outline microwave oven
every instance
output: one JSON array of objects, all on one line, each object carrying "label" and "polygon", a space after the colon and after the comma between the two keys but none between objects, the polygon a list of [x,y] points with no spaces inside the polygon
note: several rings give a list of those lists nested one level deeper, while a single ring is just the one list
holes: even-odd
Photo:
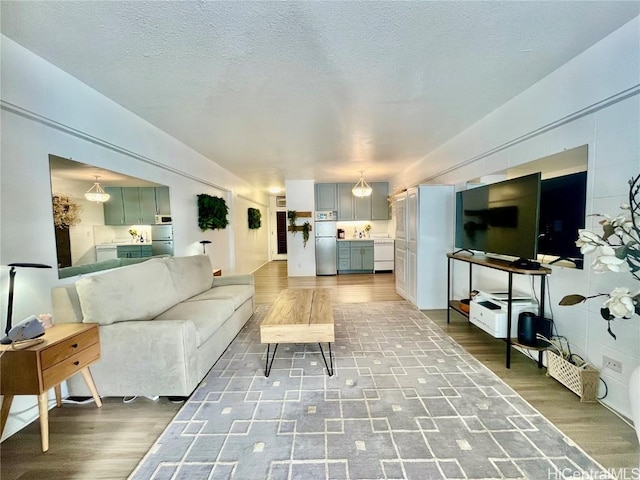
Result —
[{"label": "microwave oven", "polygon": [[171,224],[172,222],[172,217],[169,215],[155,215],[155,224]]},{"label": "microwave oven", "polygon": [[316,211],[314,217],[315,221],[336,221],[337,219],[337,212],[331,211]]}]

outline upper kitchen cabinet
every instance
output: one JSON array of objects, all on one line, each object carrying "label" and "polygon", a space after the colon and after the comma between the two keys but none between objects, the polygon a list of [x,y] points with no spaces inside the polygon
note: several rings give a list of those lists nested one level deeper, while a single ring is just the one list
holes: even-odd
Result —
[{"label": "upper kitchen cabinet", "polygon": [[388,182],[375,182],[371,184],[372,189],[371,202],[371,220],[389,220],[390,218],[389,188]]},{"label": "upper kitchen cabinet", "polygon": [[354,197],[351,190],[353,185],[341,183],[342,184],[337,184],[337,199],[338,203],[337,207],[338,215],[338,220],[355,220]]},{"label": "upper kitchen cabinet", "polygon": [[124,218],[125,224],[155,224],[156,204],[155,188],[151,187],[123,187],[122,191],[124,206]]},{"label": "upper kitchen cabinet", "polygon": [[359,221],[382,220],[389,220],[388,188],[388,182],[375,182],[370,184],[372,188],[372,195],[368,197],[355,197],[352,192],[353,184],[337,184],[338,214],[338,220],[354,220]]},{"label": "upper kitchen cabinet", "polygon": [[103,204],[105,221],[105,225],[133,225],[138,224],[147,225],[155,223],[155,215],[161,213],[166,215],[170,214],[169,199],[169,187],[105,187],[105,191],[111,195],[111,199]]},{"label": "upper kitchen cabinet", "polygon": [[161,215],[171,215],[170,202],[170,189],[166,186],[161,187],[155,187],[156,209],[156,214]]},{"label": "upper kitchen cabinet", "polygon": [[105,225],[124,225],[124,206],[121,187],[104,187],[105,192],[109,194],[110,196],[109,200],[103,204],[104,216],[104,221]]},{"label": "upper kitchen cabinet", "polygon": [[333,183],[320,183],[315,185],[315,209],[318,211],[334,211],[338,210],[337,197],[337,184]]}]

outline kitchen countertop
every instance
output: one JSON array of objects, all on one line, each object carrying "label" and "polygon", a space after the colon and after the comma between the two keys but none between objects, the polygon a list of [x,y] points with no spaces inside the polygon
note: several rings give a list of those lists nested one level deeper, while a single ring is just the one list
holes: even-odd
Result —
[{"label": "kitchen countertop", "polygon": [[148,245],[152,243],[150,242],[138,242],[134,243],[130,242],[110,242],[106,243],[103,243],[94,245],[97,247],[108,247],[127,246],[131,246]]},{"label": "kitchen countertop", "polygon": [[337,240],[338,242],[353,241],[371,241],[371,242],[375,239],[369,238],[346,238],[342,239],[338,238]]}]

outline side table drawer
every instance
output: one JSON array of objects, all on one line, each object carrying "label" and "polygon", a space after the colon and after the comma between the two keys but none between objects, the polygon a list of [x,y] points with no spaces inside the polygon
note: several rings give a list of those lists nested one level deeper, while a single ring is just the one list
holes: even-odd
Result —
[{"label": "side table drawer", "polygon": [[42,368],[46,369],[65,359],[66,359],[91,346],[99,343],[99,337],[98,328],[97,326],[89,330],[73,336],[42,351],[41,354]]},{"label": "side table drawer", "polygon": [[57,385],[82,369],[90,365],[100,358],[100,347],[97,343],[53,365],[49,368],[44,369],[42,373],[43,383],[43,389],[47,390]]}]

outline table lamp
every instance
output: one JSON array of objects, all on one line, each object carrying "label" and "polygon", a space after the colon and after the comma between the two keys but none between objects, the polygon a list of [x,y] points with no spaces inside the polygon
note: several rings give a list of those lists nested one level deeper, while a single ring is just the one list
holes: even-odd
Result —
[{"label": "table lamp", "polygon": [[207,244],[211,244],[212,242],[208,240],[203,240],[199,242],[199,243],[203,245],[203,254],[206,254],[206,246]]},{"label": "table lamp", "polygon": [[[52,268],[51,266],[42,264],[32,263],[12,263],[7,265],[10,267],[9,276],[9,289],[8,296],[7,319],[5,334],[8,334],[12,327],[13,300],[14,288],[14,281],[16,273],[16,267],[21,268]],[[6,336],[0,340],[0,344],[9,344],[13,341],[7,336]]]}]

